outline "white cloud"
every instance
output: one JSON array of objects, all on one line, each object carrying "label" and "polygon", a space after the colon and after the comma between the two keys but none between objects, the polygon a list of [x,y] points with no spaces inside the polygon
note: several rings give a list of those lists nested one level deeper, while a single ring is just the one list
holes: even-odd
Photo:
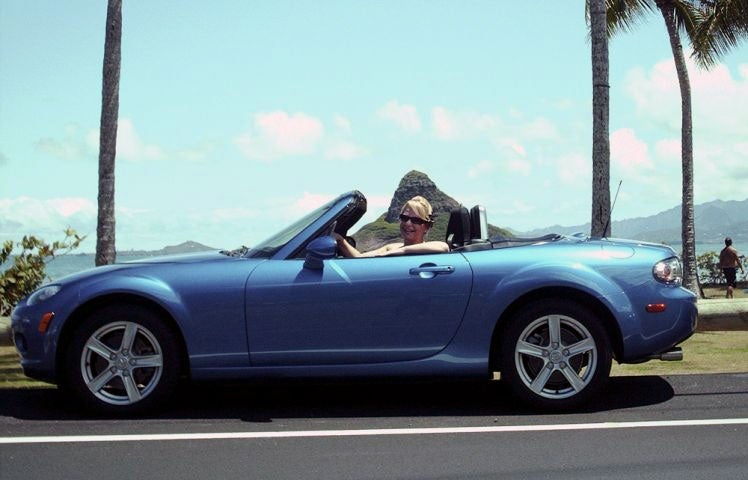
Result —
[{"label": "white cloud", "polygon": [[544,140],[555,140],[561,138],[556,125],[547,119],[542,117],[538,117],[526,123],[519,125],[520,137],[527,141]]},{"label": "white cloud", "polygon": [[508,153],[513,156],[526,157],[527,153],[525,146],[514,138],[504,137],[500,138],[494,138],[491,142],[497,150]]},{"label": "white cloud", "polygon": [[681,156],[681,141],[678,139],[664,139],[659,141],[655,145],[655,151],[658,158],[667,160],[680,162]]},{"label": "white cloud", "polygon": [[329,138],[325,138],[324,144],[324,158],[332,160],[351,160],[368,154],[367,150],[349,139],[353,131],[351,123],[349,119],[337,113],[333,118],[333,123],[335,127],[335,132]]},{"label": "white cloud", "polygon": [[[161,146],[145,142],[137,131],[132,120],[128,118],[120,118],[118,121],[116,155],[117,159],[121,159],[134,162],[145,161],[162,160],[167,156]],[[100,130],[96,129],[91,129],[88,134],[86,140],[90,151],[98,155],[99,149]]]},{"label": "white cloud", "polygon": [[468,169],[468,173],[467,174],[469,178],[478,178],[489,173],[493,171],[495,167],[493,163],[489,160],[482,160]]},{"label": "white cloud", "polygon": [[406,133],[417,133],[421,131],[422,125],[420,117],[415,106],[405,104],[401,104],[394,100],[388,102],[377,111],[377,115],[381,118],[393,123]]},{"label": "white cloud", "polygon": [[565,184],[578,185],[588,185],[591,181],[591,161],[587,156],[575,153],[559,156],[557,161],[557,174],[560,181]]},{"label": "white cloud", "polygon": [[[745,134],[748,123],[748,65],[741,65],[736,76],[724,65],[720,64],[709,70],[700,70],[689,58],[688,65],[693,109],[694,187],[696,203],[716,199],[741,199],[746,197],[745,183],[748,178],[748,171],[745,167],[748,157],[740,145],[745,143]],[[627,175],[635,178],[637,182],[657,188],[661,195],[674,195],[679,202],[681,147],[680,139],[681,117],[681,99],[674,63],[670,58],[656,64],[647,71],[641,68],[634,69],[626,75],[625,90],[633,101],[638,115],[644,122],[638,125],[652,125],[646,131],[653,139],[646,142],[631,136],[628,142],[624,142],[626,135],[619,132],[621,144],[627,144],[630,162]],[[611,136],[611,150],[613,155],[615,142]],[[621,162],[617,162],[619,166],[628,166]],[[642,166],[647,173],[641,174]],[[657,126],[665,128],[658,131]]]},{"label": "white cloud", "polygon": [[344,116],[339,114],[335,114],[333,120],[334,125],[341,131],[346,134],[351,134],[352,128],[350,120]]},{"label": "white cloud", "polygon": [[[168,157],[191,161],[204,161],[215,148],[215,142],[202,141],[191,147],[182,148],[174,151],[167,151],[161,146],[144,141],[130,118],[120,118],[118,123],[116,156],[118,160],[133,161],[147,161],[162,160]],[[77,125],[67,125],[65,129],[65,133],[61,138],[45,137],[36,141],[35,146],[39,151],[63,160],[78,160],[86,158],[93,159],[98,158],[100,129],[89,129],[85,135]]]},{"label": "white cloud", "polygon": [[302,196],[294,201],[291,207],[292,210],[301,214],[310,212],[335,198],[335,195],[325,194],[315,194],[307,192],[304,192]]},{"label": "white cloud", "polygon": [[490,213],[496,216],[514,217],[521,216],[526,216],[537,210],[537,207],[521,200],[513,200],[509,202],[503,203],[499,206],[492,207]]},{"label": "white cloud", "polygon": [[118,125],[117,142],[117,148],[118,156],[125,159],[134,161],[147,160],[159,160],[164,158],[163,150],[159,146],[145,143],[135,129],[133,122],[127,118],[119,119]]},{"label": "white cloud", "polygon": [[610,154],[611,166],[615,166],[624,170],[651,170],[653,165],[649,155],[647,143],[638,138],[632,129],[625,128],[614,131],[610,136]]},{"label": "white cloud", "polygon": [[367,210],[378,209],[383,208],[388,209],[391,201],[391,196],[383,195],[367,195]]},{"label": "white cloud", "polygon": [[529,176],[532,170],[532,166],[530,162],[520,158],[515,158],[508,161],[507,167],[509,171],[516,173],[522,174],[524,176]]},{"label": "white cloud", "polygon": [[270,161],[291,157],[323,154],[326,159],[341,160],[348,160],[362,156],[367,151],[347,138],[352,130],[350,121],[342,115],[335,115],[333,119],[334,131],[332,135],[328,135],[322,120],[304,113],[289,114],[281,111],[267,113],[254,114],[254,124],[251,129],[237,136],[233,142],[245,157],[255,160]]},{"label": "white cloud", "polygon": [[96,224],[97,208],[94,202],[84,198],[61,198],[44,200],[30,197],[17,197],[19,198],[0,199],[0,224],[3,228],[0,232],[0,240],[19,240],[25,235],[34,235],[49,241],[60,240],[64,235],[64,231],[68,228],[72,228],[82,235],[88,235],[95,230]]},{"label": "white cloud", "polygon": [[253,128],[236,137],[234,143],[246,158],[269,161],[285,157],[309,154],[317,149],[324,135],[324,128],[321,121],[316,118],[303,113],[297,113],[290,115],[282,111],[276,111],[268,113],[260,113],[255,115]]},{"label": "white cloud", "polygon": [[48,137],[40,139],[35,142],[35,147],[40,151],[44,153],[63,160],[79,160],[86,157],[86,149],[83,143],[71,138],[58,139]]},{"label": "white cloud", "polygon": [[80,128],[74,124],[69,124],[64,127],[64,133],[61,138],[49,137],[40,138],[34,144],[37,150],[48,155],[67,161],[84,159],[90,153],[85,141],[80,137]]},{"label": "white cloud", "polygon": [[366,153],[363,148],[351,142],[343,140],[332,141],[326,148],[325,153],[325,158],[333,160],[351,160],[362,156]]},{"label": "white cloud", "polygon": [[[748,123],[748,66],[744,65],[739,66],[739,78],[734,78],[727,67],[720,64],[709,70],[701,70],[688,58],[687,63],[691,87],[694,127],[695,132],[706,131],[724,136],[735,136],[744,135],[745,127]],[[626,76],[624,83],[625,90],[634,101],[638,114],[646,119],[665,126],[675,132],[680,130],[681,116],[681,101],[677,75],[673,61],[669,59],[655,64],[649,71],[639,68],[631,70]]]},{"label": "white cloud", "polygon": [[502,124],[500,116],[471,111],[452,111],[440,106],[432,108],[432,126],[434,134],[438,139],[445,140],[456,140],[485,137],[497,133]]},{"label": "white cloud", "polygon": [[190,162],[202,162],[210,159],[211,156],[217,148],[216,142],[207,140],[203,140],[192,146],[176,150],[175,155],[178,158]]}]

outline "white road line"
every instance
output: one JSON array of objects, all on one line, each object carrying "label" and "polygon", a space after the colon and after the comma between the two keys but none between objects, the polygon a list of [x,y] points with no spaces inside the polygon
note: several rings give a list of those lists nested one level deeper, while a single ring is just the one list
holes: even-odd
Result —
[{"label": "white road line", "polygon": [[164,434],[98,435],[46,436],[10,437],[0,437],[0,444],[65,443],[153,441],[179,441],[286,438],[375,436],[394,435],[425,435],[448,434],[495,433],[594,430],[639,428],[748,425],[748,418],[685,420],[629,422],[614,422],[571,424],[467,427],[379,429],[288,431],[238,432],[194,433]]}]

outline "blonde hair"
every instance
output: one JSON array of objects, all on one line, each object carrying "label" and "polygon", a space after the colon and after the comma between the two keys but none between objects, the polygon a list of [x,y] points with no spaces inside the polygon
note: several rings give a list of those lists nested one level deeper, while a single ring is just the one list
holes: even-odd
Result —
[{"label": "blonde hair", "polygon": [[432,206],[424,197],[420,196],[415,196],[406,202],[403,206],[400,213],[402,214],[406,208],[410,208],[410,210],[417,214],[419,218],[428,221],[429,223],[433,223],[433,217],[432,219],[433,210]]}]

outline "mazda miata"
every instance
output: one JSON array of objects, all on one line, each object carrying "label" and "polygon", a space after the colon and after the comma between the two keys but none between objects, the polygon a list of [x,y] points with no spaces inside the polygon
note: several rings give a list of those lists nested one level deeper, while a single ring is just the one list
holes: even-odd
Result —
[{"label": "mazda miata", "polygon": [[133,414],[164,405],[180,381],[309,378],[499,378],[523,403],[547,410],[578,408],[604,388],[613,362],[629,363],[683,358],[678,344],[693,334],[697,320],[696,295],[681,286],[681,262],[669,246],[626,240],[555,235],[529,239],[488,237],[484,208],[453,210],[446,235],[450,252],[370,258],[341,258],[333,233],[346,236],[366,210],[366,198],[356,190],[339,196],[253,248],[148,259],[95,268],[46,283],[18,304],[12,314],[12,333],[25,375],[56,384],[85,408],[113,414]]}]

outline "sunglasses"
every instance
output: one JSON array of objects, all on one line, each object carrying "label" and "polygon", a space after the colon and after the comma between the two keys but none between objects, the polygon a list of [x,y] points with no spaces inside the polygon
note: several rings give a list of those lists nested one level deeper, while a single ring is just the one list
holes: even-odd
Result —
[{"label": "sunglasses", "polygon": [[428,221],[418,217],[414,217],[402,214],[399,217],[400,222],[405,223],[409,221],[414,225],[422,225],[430,222],[428,222]]}]

